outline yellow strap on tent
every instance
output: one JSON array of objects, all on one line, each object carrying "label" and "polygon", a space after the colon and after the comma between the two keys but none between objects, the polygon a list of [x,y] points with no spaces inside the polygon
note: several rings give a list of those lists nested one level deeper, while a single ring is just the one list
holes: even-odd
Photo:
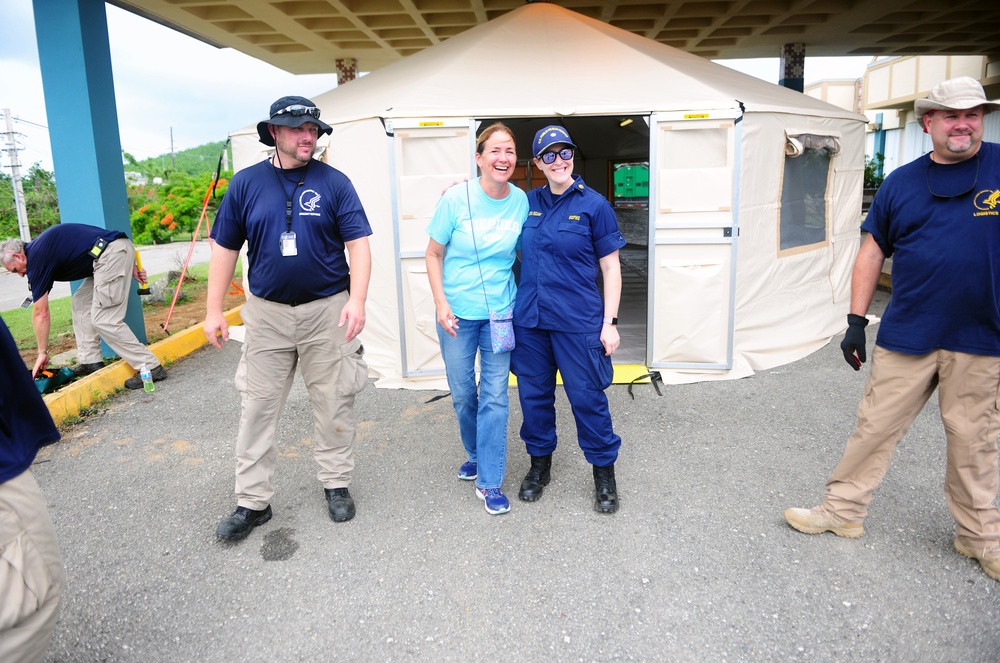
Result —
[{"label": "yellow strap on tent", "polygon": [[[613,384],[643,384],[650,383],[650,373],[646,366],[639,364],[617,364],[613,366],[614,371]],[[517,386],[517,378],[511,373],[509,377],[509,386]],[[557,370],[556,383],[559,385],[563,384],[561,375]]]}]

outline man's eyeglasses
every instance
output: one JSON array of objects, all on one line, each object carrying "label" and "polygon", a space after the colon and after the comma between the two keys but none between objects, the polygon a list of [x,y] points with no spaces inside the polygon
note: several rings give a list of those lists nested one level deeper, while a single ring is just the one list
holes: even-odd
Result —
[{"label": "man's eyeglasses", "polygon": [[321,113],[320,108],[301,105],[291,105],[272,114],[271,118],[284,114],[288,114],[294,117],[308,115],[316,119],[319,119]]},{"label": "man's eyeglasses", "polygon": [[566,162],[574,158],[574,149],[568,147],[557,151],[548,151],[541,154],[539,158],[544,164],[549,165],[555,162],[557,155]]}]

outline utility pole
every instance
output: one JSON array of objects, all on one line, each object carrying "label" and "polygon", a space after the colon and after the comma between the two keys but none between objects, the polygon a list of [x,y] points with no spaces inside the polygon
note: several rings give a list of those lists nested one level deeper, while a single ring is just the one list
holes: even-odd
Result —
[{"label": "utility pole", "polygon": [[4,108],[3,112],[6,123],[6,133],[8,144],[8,152],[11,163],[13,191],[21,240],[26,242],[31,239],[28,225],[24,195],[12,122],[9,108]]},{"label": "utility pole", "polygon": [[173,131],[171,126],[170,131],[171,155],[171,164],[172,170],[175,169],[175,159],[174,148]]}]

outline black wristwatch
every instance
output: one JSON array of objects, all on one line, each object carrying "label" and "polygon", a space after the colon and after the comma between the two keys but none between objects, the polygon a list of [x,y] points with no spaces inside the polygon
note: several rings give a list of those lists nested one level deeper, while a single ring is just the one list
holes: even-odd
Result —
[{"label": "black wristwatch", "polygon": [[604,317],[603,320],[604,324],[609,324],[615,326],[618,324],[618,317]]}]

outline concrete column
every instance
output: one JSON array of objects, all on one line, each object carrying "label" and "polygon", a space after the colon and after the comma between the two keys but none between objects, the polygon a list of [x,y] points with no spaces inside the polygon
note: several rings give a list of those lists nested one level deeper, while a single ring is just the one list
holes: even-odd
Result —
[{"label": "concrete column", "polygon": [[338,78],[338,86],[357,78],[359,73],[358,68],[358,63],[356,58],[339,58],[335,61]]},{"label": "concrete column", "polygon": [[800,43],[785,44],[781,49],[779,65],[780,69],[778,85],[800,92],[804,91],[804,71],[805,45]]},{"label": "concrete column", "polygon": [[[61,219],[62,223],[81,223],[119,230],[132,236],[123,167],[104,0],[33,0],[36,33]],[[142,343],[147,341],[139,296],[130,288],[128,313],[125,321]],[[113,353],[104,345],[105,355]]]}]

